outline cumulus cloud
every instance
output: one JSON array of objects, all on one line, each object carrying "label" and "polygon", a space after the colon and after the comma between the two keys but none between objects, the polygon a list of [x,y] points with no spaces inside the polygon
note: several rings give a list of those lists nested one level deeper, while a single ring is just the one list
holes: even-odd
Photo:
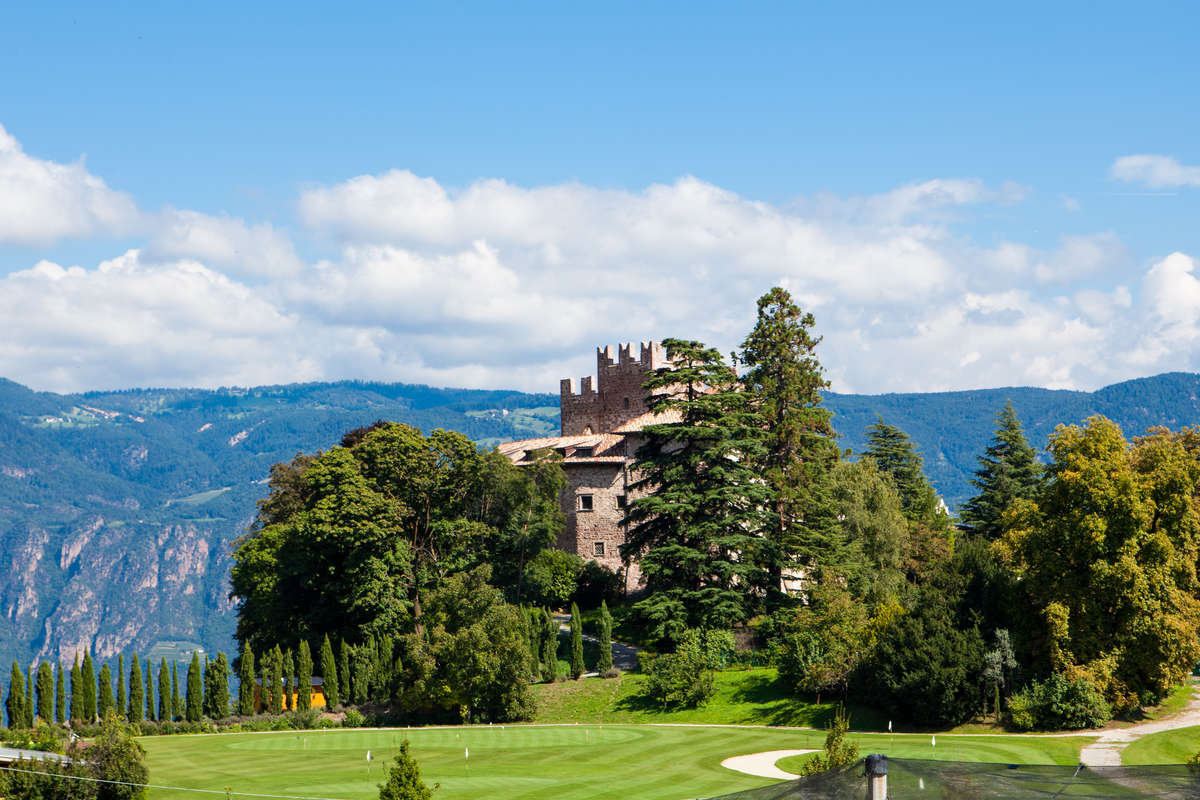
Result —
[{"label": "cumulus cloud", "polygon": [[104,181],[89,172],[82,163],[64,164],[38,159],[25,153],[16,139],[0,125],[0,242],[39,246],[66,237],[122,234],[138,226],[140,218],[136,205],[128,195],[109,188]]},{"label": "cumulus cloud", "polygon": [[155,218],[151,239],[144,249],[145,256],[153,261],[190,258],[221,266],[232,267],[242,274],[269,277],[285,277],[295,275],[303,267],[292,242],[286,233],[269,224],[249,225],[242,220],[226,216],[214,216],[187,210],[167,210]]},{"label": "cumulus cloud", "polygon": [[1113,178],[1124,182],[1139,183],[1151,188],[1171,188],[1200,186],[1200,166],[1189,166],[1181,164],[1177,159],[1168,156],[1155,154],[1139,154],[1118,157],[1110,168],[1110,173]]}]

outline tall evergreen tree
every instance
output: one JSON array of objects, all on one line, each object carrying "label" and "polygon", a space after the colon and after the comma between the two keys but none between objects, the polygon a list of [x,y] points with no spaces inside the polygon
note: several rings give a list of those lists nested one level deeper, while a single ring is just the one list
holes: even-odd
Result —
[{"label": "tall evergreen tree", "polygon": [[172,718],[176,720],[182,719],[184,710],[182,700],[179,689],[178,674],[178,662],[172,662],[171,669],[171,694]]},{"label": "tall evergreen tree", "polygon": [[289,647],[283,654],[282,670],[283,678],[282,688],[283,694],[283,706],[284,710],[289,711],[295,710],[293,697],[296,689],[296,680],[293,655]]},{"label": "tall evergreen tree", "polygon": [[54,682],[52,666],[46,661],[42,661],[37,668],[36,687],[37,717],[48,723],[54,722]]},{"label": "tall evergreen tree", "polygon": [[172,705],[170,670],[165,657],[161,660],[158,673],[158,721],[171,721],[175,715]]},{"label": "tall evergreen tree", "polygon": [[821,392],[829,386],[814,350],[822,339],[810,333],[815,323],[813,315],[801,311],[787,291],[776,286],[758,300],[756,324],[742,345],[741,361],[748,369],[742,379],[760,419],[763,440],[762,475],[771,490],[770,513],[753,556],[763,569],[764,590],[769,598],[779,599],[785,579],[798,577],[801,570],[810,576],[830,566],[843,575],[846,571],[847,547],[838,527],[831,497],[831,471],[839,457],[829,410],[823,406]]},{"label": "tall evergreen tree", "polygon": [[1018,418],[1009,400],[997,417],[997,428],[993,440],[979,459],[980,467],[971,483],[979,492],[964,504],[960,513],[960,527],[969,532],[993,540],[1002,536],[1001,516],[1018,498],[1033,501],[1039,496],[1043,483],[1044,468],[1036,459],[1034,450],[1026,440]]},{"label": "tall evergreen tree", "polygon": [[97,681],[97,714],[101,719],[105,719],[116,711],[113,694],[113,680],[111,670],[106,661],[101,667]]},{"label": "tall evergreen tree", "polygon": [[145,662],[145,673],[144,677],[145,695],[145,719],[152,721],[156,719],[156,709],[152,667],[148,657]]},{"label": "tall evergreen tree", "polygon": [[548,609],[542,609],[542,628],[541,632],[542,650],[542,680],[546,682],[553,682],[557,680],[558,674],[557,650],[558,644],[558,624],[550,613]]},{"label": "tall evergreen tree", "polygon": [[407,739],[402,742],[394,764],[389,770],[387,782],[379,787],[379,800],[432,800],[434,794],[422,780],[418,764],[409,752],[409,743]]},{"label": "tall evergreen tree", "polygon": [[602,599],[599,621],[599,657],[596,669],[602,676],[609,672],[613,669],[612,648],[612,629],[613,621],[605,600]]},{"label": "tall evergreen tree", "polygon": [[6,709],[9,728],[19,728],[24,727],[25,715],[24,705],[25,701],[25,679],[17,661],[14,659],[10,677],[9,691],[6,701]]},{"label": "tall evergreen tree", "polygon": [[243,643],[243,647],[239,661],[239,676],[238,713],[243,716],[250,716],[256,713],[255,700],[256,673],[255,668],[255,660],[253,652],[248,641]]},{"label": "tall evergreen tree", "polygon": [[25,719],[25,727],[32,728],[34,725],[34,713],[35,709],[34,700],[34,691],[35,683],[33,675],[32,665],[26,669],[26,679],[25,683],[26,693],[26,697],[24,705]]},{"label": "tall evergreen tree", "polygon": [[218,651],[217,657],[206,664],[204,675],[204,693],[203,710],[204,714],[215,720],[223,719],[229,715],[229,686],[228,682],[230,673],[227,657],[223,651]]},{"label": "tall evergreen tree", "polygon": [[64,723],[67,715],[66,692],[66,680],[61,659],[57,663],[55,694],[55,721],[60,724]]},{"label": "tall evergreen tree", "polygon": [[582,636],[582,621],[578,606],[574,601],[571,605],[570,627],[571,673],[573,679],[579,679],[585,671]]},{"label": "tall evergreen tree", "polygon": [[78,654],[76,653],[70,675],[70,718],[75,725],[81,724],[86,719],[85,708],[85,685],[83,681],[82,671],[80,667]]},{"label": "tall evergreen tree", "polygon": [[136,725],[143,720],[145,704],[144,688],[142,680],[141,666],[136,650],[132,655],[129,674],[129,687],[127,713],[127,718],[130,723]]},{"label": "tall evergreen tree", "polygon": [[339,642],[338,657],[339,698],[342,702],[347,704],[352,701],[352,676],[350,666],[350,656],[348,643],[344,639]]},{"label": "tall evergreen tree", "polygon": [[352,688],[352,702],[357,705],[361,705],[367,701],[369,696],[373,655],[366,645],[351,648],[351,657],[353,677]]},{"label": "tall evergreen tree", "polygon": [[298,646],[297,669],[297,694],[296,705],[298,711],[308,711],[311,707],[311,693],[313,665],[309,646],[307,640],[301,639]]},{"label": "tall evergreen tree", "polygon": [[117,684],[116,705],[115,710],[118,716],[125,715],[127,708],[127,694],[126,690],[124,661],[123,654],[119,654],[117,674],[116,678]]},{"label": "tall evergreen tree", "polygon": [[260,661],[259,666],[260,675],[259,680],[262,709],[263,713],[270,713],[273,699],[273,688],[271,683],[272,667],[272,655],[270,650],[267,650]]},{"label": "tall evergreen tree", "polygon": [[630,487],[638,498],[627,507],[627,540],[619,550],[624,559],[640,559],[647,595],[635,605],[654,639],[674,644],[686,628],[725,628],[747,617],[745,585],[761,581],[747,555],[758,545],[766,511],[770,506],[770,492],[756,466],[763,456],[761,418],[749,408],[750,395],[739,389],[735,375],[717,350],[693,341],[663,340],[671,365],[655,370],[644,383],[652,413],[675,416],[679,421],[648,425],[641,431],[646,443],[639,449],[631,471],[640,476]]},{"label": "tall evergreen tree", "polygon": [[282,653],[279,645],[275,645],[271,652],[270,658],[271,684],[271,691],[270,714],[281,714],[283,709],[282,696],[282,682],[283,674]]},{"label": "tall evergreen tree", "polygon": [[202,717],[203,702],[202,689],[202,669],[198,652],[194,651],[186,677],[186,699],[185,716],[188,722],[199,722]]},{"label": "tall evergreen tree", "polygon": [[895,485],[901,500],[902,512],[910,522],[931,522],[937,512],[937,497],[923,470],[923,460],[910,437],[903,430],[879,420],[867,428],[867,447],[863,454],[871,457],[882,474],[889,476]]},{"label": "tall evergreen tree", "polygon": [[324,693],[328,710],[332,711],[339,702],[339,688],[337,668],[328,635],[326,635],[322,643],[320,659]]},{"label": "tall evergreen tree", "polygon": [[94,661],[90,652],[90,648],[87,648],[80,669],[80,677],[82,684],[83,720],[94,721],[98,715],[97,698],[98,678],[95,672]]}]

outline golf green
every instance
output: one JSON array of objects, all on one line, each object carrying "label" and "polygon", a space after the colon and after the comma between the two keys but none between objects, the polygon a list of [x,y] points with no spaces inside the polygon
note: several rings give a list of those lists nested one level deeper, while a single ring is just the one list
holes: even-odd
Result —
[{"label": "golf green", "polygon": [[[760,728],[624,725],[496,726],[450,728],[372,729],[150,737],[143,738],[153,784],[223,792],[354,799],[377,797],[377,788],[401,741],[407,738],[427,784],[441,783],[438,800],[487,797],[568,800],[605,797],[614,800],[676,800],[707,797],[774,782],[724,769],[719,762],[730,756],[771,750],[821,747],[824,732]],[[1036,764],[1063,761],[1075,740],[1026,740],[1020,754]],[[957,738],[936,749],[937,758],[966,758],[974,750],[995,747],[996,743]],[[202,797],[194,792],[156,789],[150,795],[155,800]],[[868,740],[886,752],[884,735]]]}]

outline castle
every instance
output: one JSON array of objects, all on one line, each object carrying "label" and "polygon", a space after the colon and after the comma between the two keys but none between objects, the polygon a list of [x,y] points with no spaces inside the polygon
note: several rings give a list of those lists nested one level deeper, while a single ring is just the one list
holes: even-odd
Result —
[{"label": "castle", "polygon": [[[583,377],[577,392],[572,378],[560,381],[560,436],[510,442],[499,445],[498,450],[517,464],[529,463],[534,452],[549,449],[560,453],[568,484],[560,499],[567,520],[556,546],[587,560],[594,560],[618,573],[625,569],[618,548],[626,540],[622,522],[630,495],[630,465],[642,442],[641,429],[649,424],[671,421],[670,417],[649,412],[643,384],[650,372],[669,364],[664,348],[657,342],[642,343],[636,358],[631,344],[598,348],[596,377]],[[636,588],[641,574],[633,563],[624,574],[627,589]]]}]

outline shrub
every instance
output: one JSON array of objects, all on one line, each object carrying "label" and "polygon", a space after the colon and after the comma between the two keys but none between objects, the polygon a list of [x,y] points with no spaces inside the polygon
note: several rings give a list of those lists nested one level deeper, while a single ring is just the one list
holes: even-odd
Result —
[{"label": "shrub", "polygon": [[309,708],[305,710],[299,710],[291,712],[288,715],[291,726],[296,729],[311,729],[315,727],[320,714],[316,709]]},{"label": "shrub", "polygon": [[364,715],[357,709],[351,708],[346,711],[343,723],[343,727],[355,728],[362,727],[365,721]]},{"label": "shrub", "polygon": [[1033,683],[1010,698],[1009,703],[1010,720],[1013,727],[1022,730],[1036,728],[1050,730],[1075,730],[1102,726],[1112,718],[1112,708],[1090,679],[1082,675],[1071,678],[1061,673],[1055,673],[1043,681]]},{"label": "shrub", "polygon": [[525,591],[522,596],[534,605],[558,608],[565,606],[576,591],[578,579],[584,565],[583,561],[579,556],[554,548],[548,548],[540,552],[526,565],[523,577]]},{"label": "shrub", "polygon": [[828,729],[823,751],[803,765],[802,774],[808,776],[847,765],[856,761],[858,757],[858,746],[844,741],[849,728],[849,718],[843,707],[839,707]]},{"label": "shrub", "polygon": [[639,652],[639,666],[647,675],[644,691],[647,696],[661,704],[664,710],[675,707],[693,708],[704,704],[715,691],[714,670],[710,667],[701,632],[690,629],[684,632],[674,653],[655,655]]}]

